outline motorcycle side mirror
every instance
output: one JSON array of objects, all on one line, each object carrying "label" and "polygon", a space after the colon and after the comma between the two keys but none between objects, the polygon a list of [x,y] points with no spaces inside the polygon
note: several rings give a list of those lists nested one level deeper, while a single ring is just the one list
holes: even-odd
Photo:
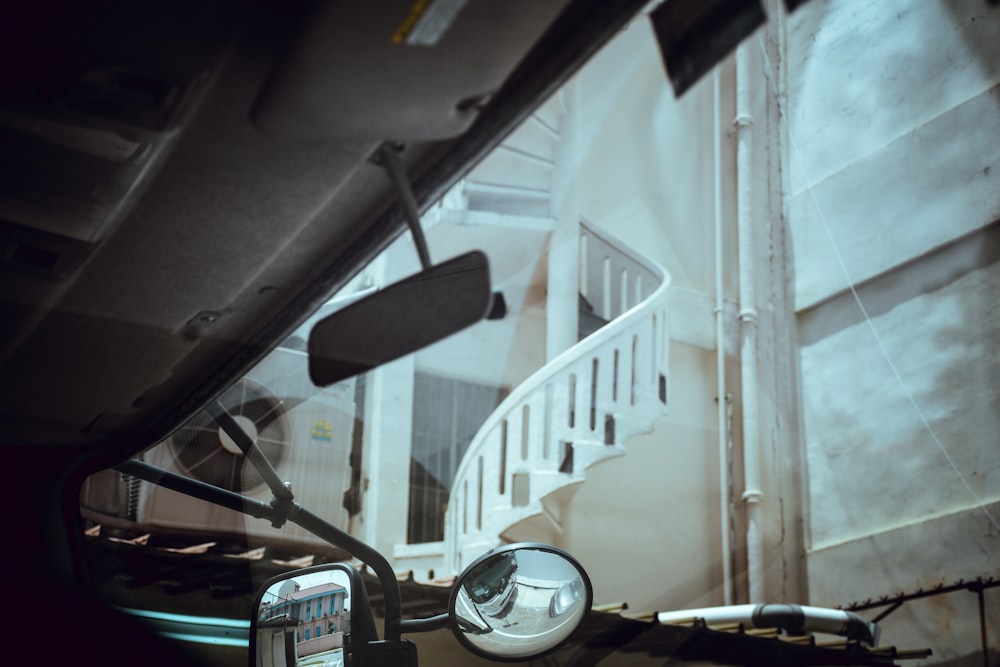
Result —
[{"label": "motorcycle side mirror", "polygon": [[543,544],[519,543],[496,548],[470,564],[457,580],[450,596],[448,616],[452,630],[460,643],[479,656],[498,661],[527,661],[546,655],[560,646],[584,623],[591,609],[593,598],[592,584],[582,566],[569,554],[555,547]]},{"label": "motorcycle side mirror", "polygon": [[358,571],[347,564],[337,563],[302,569],[281,575],[266,582],[256,597],[251,623],[250,642],[251,664],[257,667],[343,667],[353,647],[364,646],[377,639],[377,633],[362,579]]}]

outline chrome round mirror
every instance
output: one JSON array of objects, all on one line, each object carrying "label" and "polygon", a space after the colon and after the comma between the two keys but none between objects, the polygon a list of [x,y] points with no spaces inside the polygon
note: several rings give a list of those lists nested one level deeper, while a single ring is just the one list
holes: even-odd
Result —
[{"label": "chrome round mirror", "polygon": [[458,578],[450,599],[449,614],[452,630],[462,644],[478,655],[498,661],[521,661],[539,657],[557,648],[584,622],[592,606],[593,594],[591,582],[580,564],[566,552],[548,545],[522,543],[498,547],[473,562]]}]

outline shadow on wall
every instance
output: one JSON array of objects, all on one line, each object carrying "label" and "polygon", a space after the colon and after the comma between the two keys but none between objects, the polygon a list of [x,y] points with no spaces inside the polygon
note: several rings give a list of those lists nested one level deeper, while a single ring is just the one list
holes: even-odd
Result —
[{"label": "shadow on wall", "polygon": [[[966,45],[975,58],[983,77],[995,83],[1000,82],[1000,0],[937,0],[952,17],[954,25],[961,31]],[[996,100],[1000,111],[1000,95]]]}]

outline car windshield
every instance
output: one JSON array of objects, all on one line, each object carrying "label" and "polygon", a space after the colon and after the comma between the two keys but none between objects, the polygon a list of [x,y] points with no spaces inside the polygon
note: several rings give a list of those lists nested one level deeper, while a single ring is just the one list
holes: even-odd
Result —
[{"label": "car windshield", "polygon": [[[304,507],[383,553],[403,582],[404,610],[417,619],[447,610],[447,588],[464,568],[492,548],[512,542],[552,543],[577,557],[594,583],[594,607],[613,614],[675,611],[711,621],[713,610],[770,602],[854,612],[881,627],[881,643],[934,662],[996,660],[1000,614],[1000,400],[998,220],[1000,216],[1000,15],[986,2],[814,1],[789,13],[782,3],[729,54],[688,86],[669,66],[669,39],[647,13],[640,15],[421,217],[433,262],[482,249],[507,311],[407,356],[321,389],[309,381],[307,340],[316,320],[421,270],[412,235],[402,235],[219,399]],[[291,523],[279,528],[109,469],[89,477],[80,496],[92,577],[103,598],[131,610],[247,622],[252,595],[270,576],[297,568],[354,557]],[[137,457],[150,464],[266,503],[273,490],[205,410]],[[753,629],[751,619],[708,627]],[[843,635],[827,625],[806,632]]]}]

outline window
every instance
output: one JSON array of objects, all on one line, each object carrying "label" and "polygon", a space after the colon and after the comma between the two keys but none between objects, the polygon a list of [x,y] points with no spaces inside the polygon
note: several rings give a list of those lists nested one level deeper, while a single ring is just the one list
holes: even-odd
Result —
[{"label": "window", "polygon": [[454,475],[468,446],[484,421],[509,392],[505,388],[480,384],[417,371],[414,381],[413,421],[413,447],[411,457],[408,535],[408,542],[412,544],[443,540],[444,532],[444,516]]}]

